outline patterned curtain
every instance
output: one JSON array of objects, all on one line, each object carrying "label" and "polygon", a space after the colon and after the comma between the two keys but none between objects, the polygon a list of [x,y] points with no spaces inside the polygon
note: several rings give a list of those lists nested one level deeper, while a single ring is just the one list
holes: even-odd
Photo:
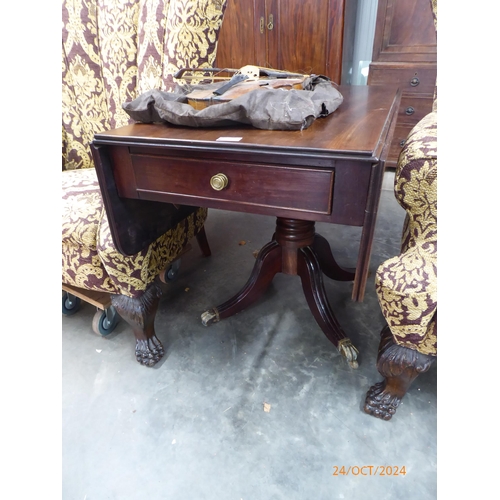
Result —
[{"label": "patterned curtain", "polygon": [[93,167],[89,145],[95,133],[129,124],[130,120],[122,108],[123,103],[134,99],[140,94],[151,89],[171,90],[173,86],[173,73],[183,67],[210,67],[215,61],[218,36],[222,22],[227,0],[63,0],[62,19],[63,23],[62,40],[62,87],[63,169],[72,169]]}]

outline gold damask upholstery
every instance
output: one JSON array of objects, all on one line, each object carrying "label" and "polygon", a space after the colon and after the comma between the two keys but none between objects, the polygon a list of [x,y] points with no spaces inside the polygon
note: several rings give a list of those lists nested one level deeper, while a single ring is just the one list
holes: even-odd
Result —
[{"label": "gold damask upholstery", "polygon": [[[155,89],[169,91],[173,85],[173,73],[183,67],[209,67],[214,65],[219,33],[227,0],[63,0],[62,17],[62,183],[63,209],[62,244],[62,283],[84,289],[109,293],[132,299],[140,299],[158,274],[180,255],[189,239],[201,232],[207,216],[207,209],[198,209],[138,254],[126,257],[118,252],[112,240],[89,145],[96,133],[126,125],[132,121],[122,107],[123,103],[133,100],[144,91]],[[159,352],[158,340],[153,347]]]},{"label": "gold damask upholstery", "polygon": [[411,132],[400,155],[395,176],[395,194],[399,203],[406,211],[406,215],[400,255],[387,260],[379,266],[376,275],[376,290],[382,311],[396,343],[425,354],[436,356],[437,350],[437,112],[431,112],[418,123]]},{"label": "gold damask upholstery", "polygon": [[163,270],[181,253],[187,242],[199,232],[205,222],[207,209],[200,209],[190,215],[143,250],[135,255],[125,257],[116,250],[112,240],[95,170],[89,169],[67,171],[63,172],[63,208],[62,231],[63,252],[62,279],[63,283],[85,289],[110,293],[117,293],[134,298],[139,298],[157,275]]},{"label": "gold damask upholstery", "polygon": [[222,22],[227,0],[63,0],[62,69],[63,73],[62,98],[63,122],[63,169],[89,168],[93,166],[89,145],[95,133],[125,125],[130,122],[129,116],[122,108],[122,104],[151,89],[170,90],[173,83],[172,73],[183,67],[210,67],[215,63],[218,35]]}]

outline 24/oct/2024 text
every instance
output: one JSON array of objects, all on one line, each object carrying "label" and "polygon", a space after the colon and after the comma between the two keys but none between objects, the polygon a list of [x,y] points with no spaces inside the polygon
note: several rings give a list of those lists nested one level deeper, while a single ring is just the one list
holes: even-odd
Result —
[{"label": "24/oct/2024 text", "polygon": [[377,466],[371,465],[366,465],[362,466],[333,466],[334,471],[332,475],[335,476],[349,476],[347,475],[358,476],[405,476],[407,472],[406,470],[406,466],[385,466],[381,465]]}]

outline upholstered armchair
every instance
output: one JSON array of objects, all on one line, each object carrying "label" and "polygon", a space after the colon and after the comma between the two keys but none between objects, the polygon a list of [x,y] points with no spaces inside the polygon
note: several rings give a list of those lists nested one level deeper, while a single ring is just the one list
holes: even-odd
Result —
[{"label": "upholstered armchair", "polygon": [[[437,355],[437,83],[432,111],[419,122],[410,133],[400,154],[394,180],[394,191],[397,201],[406,211],[400,255],[383,262],[376,271],[375,288],[380,306],[387,324],[382,330],[377,359],[377,370],[385,379],[369,388],[365,399],[364,412],[384,420],[390,420],[416,377],[430,368]],[[437,31],[437,0],[430,0],[434,22]]]},{"label": "upholstered armchair", "polygon": [[[370,388],[367,393],[364,408],[365,412],[381,419],[390,420],[395,413],[402,399],[417,376],[430,368],[437,355],[437,85],[432,112],[425,116],[411,131],[400,154],[395,175],[395,195],[398,202],[406,211],[400,255],[387,260],[378,267],[375,280],[376,294],[387,325],[382,329],[377,360],[377,369],[384,379]],[[431,0],[435,26],[437,31],[437,0]]]},{"label": "upholstered armchair", "polygon": [[[121,105],[150,89],[171,90],[174,85],[173,74],[182,67],[211,67],[214,63],[219,33],[227,0],[63,0],[62,60],[62,139],[63,153],[62,192],[63,206],[62,229],[62,289],[80,291],[63,295],[63,312],[70,313],[77,301],[74,297],[84,297],[98,294],[108,296],[112,308],[131,325],[136,338],[136,360],[143,365],[152,366],[163,357],[163,347],[155,332],[154,319],[163,288],[158,278],[185,250],[189,240],[195,236],[204,254],[209,256],[210,250],[203,230],[208,210],[194,207],[178,216],[176,205],[168,206],[172,223],[164,233],[134,255],[123,255],[116,248],[112,238],[93,162],[90,145],[95,133],[125,125],[131,121]],[[114,314],[108,314],[108,322],[101,325],[104,329],[114,321]]]},{"label": "upholstered armchair", "polygon": [[364,411],[376,417],[388,420],[392,417],[414,379],[421,373],[429,369],[437,354],[437,112],[432,112],[419,122],[410,134],[401,153],[395,175],[395,193],[398,201],[407,213],[402,237],[401,254],[382,263],[377,270],[375,282],[378,300],[387,325],[382,329],[376,368],[385,379],[370,388],[366,397]]}]

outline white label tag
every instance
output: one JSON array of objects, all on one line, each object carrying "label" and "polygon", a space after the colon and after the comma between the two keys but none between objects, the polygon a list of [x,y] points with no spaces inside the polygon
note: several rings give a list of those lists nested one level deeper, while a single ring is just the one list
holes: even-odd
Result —
[{"label": "white label tag", "polygon": [[217,141],[234,142],[238,142],[242,140],[242,137],[220,137],[215,140]]}]

